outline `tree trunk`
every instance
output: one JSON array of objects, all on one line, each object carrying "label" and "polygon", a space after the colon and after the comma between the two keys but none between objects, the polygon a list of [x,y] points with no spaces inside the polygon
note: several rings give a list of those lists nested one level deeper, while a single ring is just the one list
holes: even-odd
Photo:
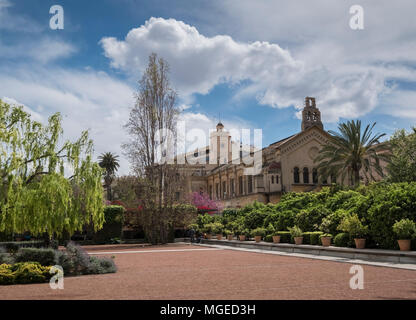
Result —
[{"label": "tree trunk", "polygon": [[107,199],[108,201],[112,201],[112,198],[111,185],[107,185]]},{"label": "tree trunk", "polygon": [[354,172],[354,180],[355,180],[354,182],[355,186],[359,186],[360,182],[359,169],[355,169]]}]

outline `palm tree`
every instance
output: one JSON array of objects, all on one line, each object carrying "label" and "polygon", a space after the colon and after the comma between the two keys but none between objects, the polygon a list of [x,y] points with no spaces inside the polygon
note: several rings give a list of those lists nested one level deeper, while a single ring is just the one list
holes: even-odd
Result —
[{"label": "palm tree", "polygon": [[117,171],[120,165],[119,164],[118,160],[119,156],[114,154],[110,152],[105,152],[107,153],[102,153],[98,158],[100,167],[104,169],[105,169],[104,178],[106,188],[107,192],[107,200],[112,200],[112,198],[111,185],[114,179],[116,171]]},{"label": "palm tree", "polygon": [[380,164],[380,160],[389,161],[387,155],[384,153],[388,147],[385,143],[380,144],[380,140],[385,134],[373,134],[372,130],[376,124],[368,125],[362,133],[360,120],[355,121],[353,120],[346,123],[342,123],[338,125],[339,132],[329,131],[330,137],[326,145],[325,144],[314,161],[319,163],[317,170],[324,181],[333,173],[337,176],[341,176],[341,183],[343,183],[346,176],[348,176],[350,183],[356,186],[360,184],[360,171],[364,174],[366,181],[369,181],[369,176],[374,181],[373,170],[382,177],[384,176],[382,168]]}]

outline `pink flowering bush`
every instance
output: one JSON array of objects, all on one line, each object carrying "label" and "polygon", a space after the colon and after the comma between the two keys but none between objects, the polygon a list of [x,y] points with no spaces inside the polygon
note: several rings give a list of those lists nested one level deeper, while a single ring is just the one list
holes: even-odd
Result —
[{"label": "pink flowering bush", "polygon": [[222,206],[220,202],[210,199],[210,197],[206,194],[202,192],[193,192],[190,196],[190,202],[196,207],[197,207],[198,211],[204,213],[206,212],[211,214],[216,213],[222,210]]}]

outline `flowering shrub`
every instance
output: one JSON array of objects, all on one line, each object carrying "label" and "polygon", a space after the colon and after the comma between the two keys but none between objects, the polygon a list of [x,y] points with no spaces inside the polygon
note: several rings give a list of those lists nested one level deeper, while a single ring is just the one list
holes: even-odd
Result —
[{"label": "flowering shrub", "polygon": [[206,194],[202,192],[193,192],[190,196],[190,202],[198,209],[199,213],[207,213],[211,214],[216,213],[222,210],[222,206],[221,206],[220,202],[210,199],[210,197]]}]

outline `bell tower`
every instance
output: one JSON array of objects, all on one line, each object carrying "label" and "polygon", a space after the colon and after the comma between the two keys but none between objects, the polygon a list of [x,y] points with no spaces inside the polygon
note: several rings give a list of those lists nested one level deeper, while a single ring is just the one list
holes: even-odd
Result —
[{"label": "bell tower", "polygon": [[317,126],[322,129],[323,129],[323,125],[321,119],[321,114],[319,110],[316,106],[316,102],[315,98],[311,97],[306,97],[305,100],[305,105],[302,112],[302,123],[301,127],[302,131],[303,131],[313,126]]}]

